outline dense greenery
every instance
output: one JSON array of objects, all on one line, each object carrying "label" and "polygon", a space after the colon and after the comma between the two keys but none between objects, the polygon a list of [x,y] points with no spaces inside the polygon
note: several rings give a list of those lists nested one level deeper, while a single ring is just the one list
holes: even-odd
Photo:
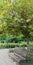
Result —
[{"label": "dense greenery", "polygon": [[33,0],[24,0],[26,1],[22,0],[17,0],[19,1],[15,0],[13,1],[15,2],[11,2],[11,0],[5,1],[7,0],[0,0],[0,42],[5,43],[3,42],[8,42],[6,43],[10,42],[14,42],[18,43],[16,42],[26,41],[27,35],[30,41],[33,41]]},{"label": "dense greenery", "polygon": [[[24,42],[18,43],[0,43],[0,48],[12,48],[19,47],[23,47],[23,48],[27,46],[27,43],[23,41]],[[33,52],[33,42],[29,42],[31,43],[29,44]]]}]

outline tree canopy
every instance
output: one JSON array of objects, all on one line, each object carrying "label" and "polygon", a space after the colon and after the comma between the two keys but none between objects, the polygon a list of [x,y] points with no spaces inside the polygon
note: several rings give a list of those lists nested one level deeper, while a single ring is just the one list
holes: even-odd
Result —
[{"label": "tree canopy", "polygon": [[[0,4],[0,35],[6,34],[11,35],[18,35],[23,34],[23,37],[24,35],[26,39],[28,37],[29,38],[33,36],[33,0],[17,0],[19,1],[15,0],[14,0],[13,4],[11,1],[10,3],[10,0],[5,3],[6,2],[3,2],[0,0],[2,4]],[[6,33],[6,31],[7,31],[7,32]]]}]

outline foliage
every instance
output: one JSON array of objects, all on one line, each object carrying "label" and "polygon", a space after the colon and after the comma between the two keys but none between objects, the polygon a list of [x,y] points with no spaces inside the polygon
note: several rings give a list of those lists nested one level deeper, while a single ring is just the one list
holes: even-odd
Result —
[{"label": "foliage", "polygon": [[[1,4],[0,4],[0,40],[4,41],[5,40],[5,42],[8,42],[9,41],[10,42],[9,40],[11,39],[12,35],[14,39],[14,37],[16,36],[16,39],[18,37],[20,38],[19,36],[22,35],[22,37],[21,38],[23,39],[24,38],[25,39],[25,38],[30,38],[31,41],[33,39],[33,0],[25,0],[25,1],[24,0],[18,0],[18,1],[17,0],[14,0],[14,3],[10,2],[10,0],[9,0],[6,3],[5,2],[3,2],[3,0],[0,0],[0,2]],[[22,37],[24,37],[22,38]]]},{"label": "foliage", "polygon": [[[24,42],[18,43],[0,43],[0,48],[12,48],[19,47],[23,47],[23,48],[27,46],[27,44],[24,40]],[[29,42],[31,43],[29,44],[31,49],[32,49],[31,52],[33,51],[33,42]]]}]

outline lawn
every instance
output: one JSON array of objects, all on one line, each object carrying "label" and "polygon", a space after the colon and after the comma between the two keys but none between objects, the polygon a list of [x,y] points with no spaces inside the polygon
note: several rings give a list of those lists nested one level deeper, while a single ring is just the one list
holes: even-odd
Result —
[{"label": "lawn", "polygon": [[[18,43],[0,43],[0,48],[9,48],[20,47],[26,47],[27,45],[27,43],[23,41],[24,42]],[[33,48],[33,41],[28,44]]]}]

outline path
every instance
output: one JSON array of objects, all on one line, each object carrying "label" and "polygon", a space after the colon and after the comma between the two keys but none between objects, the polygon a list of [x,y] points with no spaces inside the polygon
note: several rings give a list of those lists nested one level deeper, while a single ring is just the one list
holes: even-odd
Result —
[{"label": "path", "polygon": [[9,58],[9,52],[8,54],[9,50],[10,49],[0,49],[0,65],[16,65],[15,61],[14,63],[13,60]]}]

